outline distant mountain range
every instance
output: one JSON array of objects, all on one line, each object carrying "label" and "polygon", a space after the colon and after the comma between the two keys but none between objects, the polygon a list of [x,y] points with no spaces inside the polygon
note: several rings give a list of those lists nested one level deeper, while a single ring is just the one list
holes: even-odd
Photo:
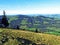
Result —
[{"label": "distant mountain range", "polygon": [[[10,24],[9,27],[12,28],[16,28],[17,24],[20,28],[20,29],[24,29],[34,31],[37,29],[39,29],[37,30],[44,32],[42,31],[47,31],[51,29],[51,27],[54,28],[52,27],[59,28],[60,28],[60,14],[56,14],[48,15],[39,15],[41,14],[37,15],[23,15],[20,14],[16,15],[11,15],[7,16],[8,20]],[[0,18],[2,17],[1,15]]]}]

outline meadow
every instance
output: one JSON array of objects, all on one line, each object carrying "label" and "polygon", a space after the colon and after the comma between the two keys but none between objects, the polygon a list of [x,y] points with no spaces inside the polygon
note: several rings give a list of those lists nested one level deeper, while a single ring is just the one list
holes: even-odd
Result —
[{"label": "meadow", "polygon": [[60,45],[60,36],[57,36],[52,34],[40,33],[33,32],[20,30],[14,29],[1,28],[0,29],[0,45]]}]

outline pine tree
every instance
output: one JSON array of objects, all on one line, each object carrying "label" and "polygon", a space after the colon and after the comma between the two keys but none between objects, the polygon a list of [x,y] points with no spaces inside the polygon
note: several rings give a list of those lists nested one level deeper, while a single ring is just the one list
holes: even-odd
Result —
[{"label": "pine tree", "polygon": [[38,29],[37,28],[35,32],[38,33]]},{"label": "pine tree", "polygon": [[7,18],[5,14],[5,11],[3,11],[2,21],[2,25],[3,23],[4,27],[7,27],[9,24]]},{"label": "pine tree", "polygon": [[19,29],[19,26],[17,24],[17,29]]}]

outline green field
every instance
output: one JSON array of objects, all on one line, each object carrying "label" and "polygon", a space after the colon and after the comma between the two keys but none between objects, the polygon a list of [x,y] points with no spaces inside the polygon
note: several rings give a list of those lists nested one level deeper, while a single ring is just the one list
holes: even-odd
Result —
[{"label": "green field", "polygon": [[58,36],[50,34],[38,33],[26,31],[13,29],[0,28],[0,45],[60,45],[60,36]]}]

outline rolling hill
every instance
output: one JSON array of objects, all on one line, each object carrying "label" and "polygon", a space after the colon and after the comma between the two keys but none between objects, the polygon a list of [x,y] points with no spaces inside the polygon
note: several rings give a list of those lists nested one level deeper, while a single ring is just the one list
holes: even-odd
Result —
[{"label": "rolling hill", "polygon": [[42,33],[37,33],[28,31],[18,30],[10,29],[4,28],[0,28],[0,45],[60,45],[60,36],[53,35]]},{"label": "rolling hill", "polygon": [[[56,14],[52,15],[54,14],[48,15],[38,15],[32,16],[34,15],[30,16],[32,15],[24,15],[18,14],[20,15],[9,15],[7,16],[9,23],[9,28],[13,28],[16,29],[17,25],[18,25],[20,29],[31,31],[35,31],[37,28],[38,32],[42,32],[51,34],[60,35],[60,20],[59,16],[60,18],[59,14]],[[2,16],[0,16],[1,17],[0,19],[1,21]]]},{"label": "rolling hill", "polygon": [[[14,15],[14,16],[10,16],[8,17],[10,24],[9,26],[10,28],[16,28],[17,25],[19,25],[20,29],[29,30],[29,31],[35,31],[36,29],[41,32],[48,32],[49,31],[50,32],[50,31],[55,31],[56,32],[56,30],[55,29],[57,29],[60,32],[59,29],[60,29],[60,19],[59,16],[56,15],[50,15],[48,16],[48,15],[37,15],[37,16],[28,16],[28,15]],[[54,28],[55,28],[55,29]]]}]

